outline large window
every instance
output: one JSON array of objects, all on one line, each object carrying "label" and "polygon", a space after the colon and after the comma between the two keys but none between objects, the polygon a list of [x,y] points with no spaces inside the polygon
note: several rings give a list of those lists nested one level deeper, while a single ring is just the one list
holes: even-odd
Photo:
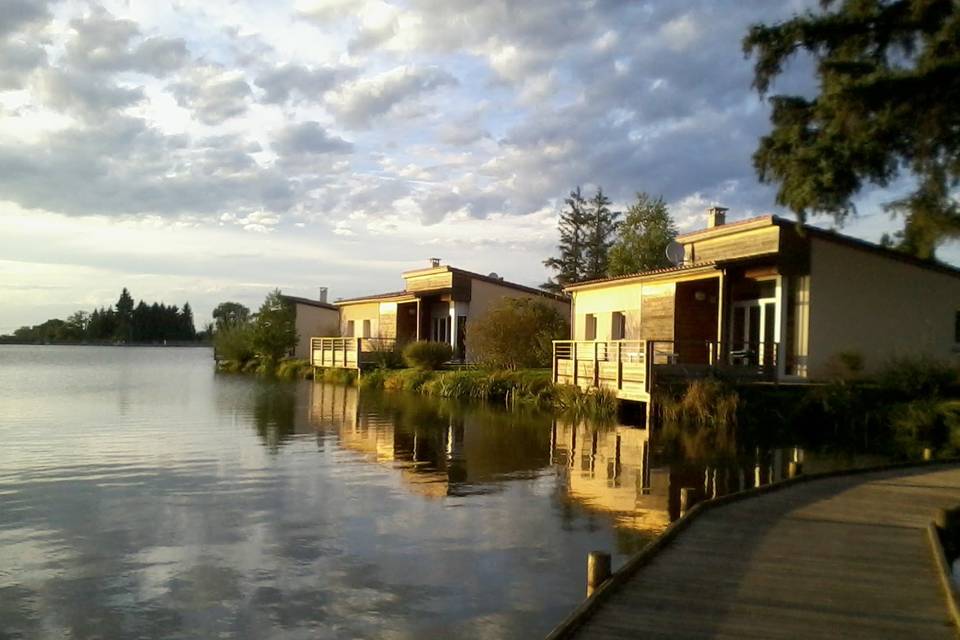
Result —
[{"label": "large window", "polygon": [[346,325],[346,337],[353,337],[355,334],[355,321],[349,320]]},{"label": "large window", "polygon": [[371,320],[365,319],[362,326],[362,337],[367,338],[371,337]]},{"label": "large window", "polygon": [[450,343],[450,339],[451,333],[450,328],[451,320],[449,315],[445,316],[432,318],[431,339],[436,342],[441,342]]}]

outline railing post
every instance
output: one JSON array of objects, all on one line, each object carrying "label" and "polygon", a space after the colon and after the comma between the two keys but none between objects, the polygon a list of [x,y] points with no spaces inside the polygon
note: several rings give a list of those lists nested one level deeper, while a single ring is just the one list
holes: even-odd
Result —
[{"label": "railing post", "polygon": [[362,338],[356,338],[356,358],[355,363],[358,370],[360,369],[362,349]]},{"label": "railing post", "polygon": [[578,386],[578,375],[579,371],[578,358],[578,342],[576,341],[571,342],[572,352],[573,374],[573,379],[572,383],[574,386]]},{"label": "railing post", "polygon": [[599,342],[594,341],[593,366],[593,387],[600,387],[599,364],[599,355],[598,357],[599,349]]},{"label": "railing post", "polygon": [[644,387],[646,392],[649,393],[651,389],[651,382],[653,367],[653,363],[654,341],[649,341],[644,341]]},{"label": "railing post", "polygon": [[623,384],[623,374],[622,351],[622,342],[616,342],[617,347],[616,352],[617,352],[616,365],[617,370],[616,375],[617,390],[622,390]]}]

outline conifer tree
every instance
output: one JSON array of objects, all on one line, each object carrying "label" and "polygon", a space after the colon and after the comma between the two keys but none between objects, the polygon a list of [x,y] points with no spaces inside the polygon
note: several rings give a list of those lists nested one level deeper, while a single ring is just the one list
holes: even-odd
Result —
[{"label": "conifer tree", "polygon": [[622,213],[610,210],[611,200],[603,193],[602,188],[598,188],[597,192],[589,202],[587,209],[588,228],[585,255],[585,267],[582,280],[591,280],[606,277],[608,269],[610,249],[614,242],[613,237],[618,225],[618,219]]},{"label": "conifer tree", "polygon": [[807,13],[775,25],[753,25],[743,42],[744,52],[756,56],[753,85],[763,97],[796,53],[806,52],[815,61],[819,92],[816,96],[776,95],[770,98],[772,131],[761,140],[753,162],[762,181],[778,184],[777,201],[803,217],[811,213],[829,213],[840,223],[855,210],[852,200],[866,182],[888,187],[896,178],[911,177],[916,189],[887,208],[905,217],[905,227],[898,237],[900,247],[919,257],[930,258],[943,240],[960,237],[960,209],[955,192],[960,178],[960,2],[953,0],[820,0],[821,12]]},{"label": "conifer tree", "polygon": [[556,276],[540,286],[547,290],[558,292],[565,286],[584,279],[586,271],[586,257],[588,237],[589,214],[587,210],[587,204],[579,186],[565,199],[565,209],[561,211],[558,225],[560,236],[558,247],[559,255],[545,260],[544,265],[556,272]]}]

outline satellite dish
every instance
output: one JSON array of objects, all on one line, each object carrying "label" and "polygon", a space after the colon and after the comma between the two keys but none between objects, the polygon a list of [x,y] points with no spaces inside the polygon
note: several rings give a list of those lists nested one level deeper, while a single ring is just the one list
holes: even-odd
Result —
[{"label": "satellite dish", "polygon": [[678,266],[683,264],[685,257],[685,251],[683,245],[675,241],[671,241],[666,247],[665,254],[667,258],[673,265]]},{"label": "satellite dish", "polygon": [[492,272],[488,274],[489,279],[490,278],[499,280],[500,279],[499,275],[495,272]]}]

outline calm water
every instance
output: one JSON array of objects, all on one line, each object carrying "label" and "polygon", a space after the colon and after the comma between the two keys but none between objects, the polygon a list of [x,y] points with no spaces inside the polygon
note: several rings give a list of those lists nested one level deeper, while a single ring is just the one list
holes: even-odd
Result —
[{"label": "calm water", "polygon": [[[680,487],[693,487],[710,496],[781,478],[793,450],[758,451],[723,467],[661,461],[644,430],[623,426],[575,425],[546,416],[459,405],[414,396],[358,393],[357,389],[310,383],[272,383],[252,377],[215,375],[208,349],[180,349],[0,346],[0,638],[540,638],[583,599],[586,553],[595,548],[613,552],[615,566],[652,539],[678,515]],[[806,471],[871,463],[874,459],[805,454]]]},{"label": "calm water", "polygon": [[[0,638],[528,638],[543,635],[583,597],[585,554],[594,547],[614,551],[618,562],[667,523],[665,502],[658,512],[641,469],[644,432],[624,429],[593,443],[585,426],[581,438],[597,448],[585,458],[573,445],[578,430],[543,416],[519,416],[488,409],[471,409],[399,396],[361,396],[353,389],[304,383],[272,384],[246,377],[214,375],[207,349],[0,347]],[[617,441],[623,462],[605,459]]]}]

